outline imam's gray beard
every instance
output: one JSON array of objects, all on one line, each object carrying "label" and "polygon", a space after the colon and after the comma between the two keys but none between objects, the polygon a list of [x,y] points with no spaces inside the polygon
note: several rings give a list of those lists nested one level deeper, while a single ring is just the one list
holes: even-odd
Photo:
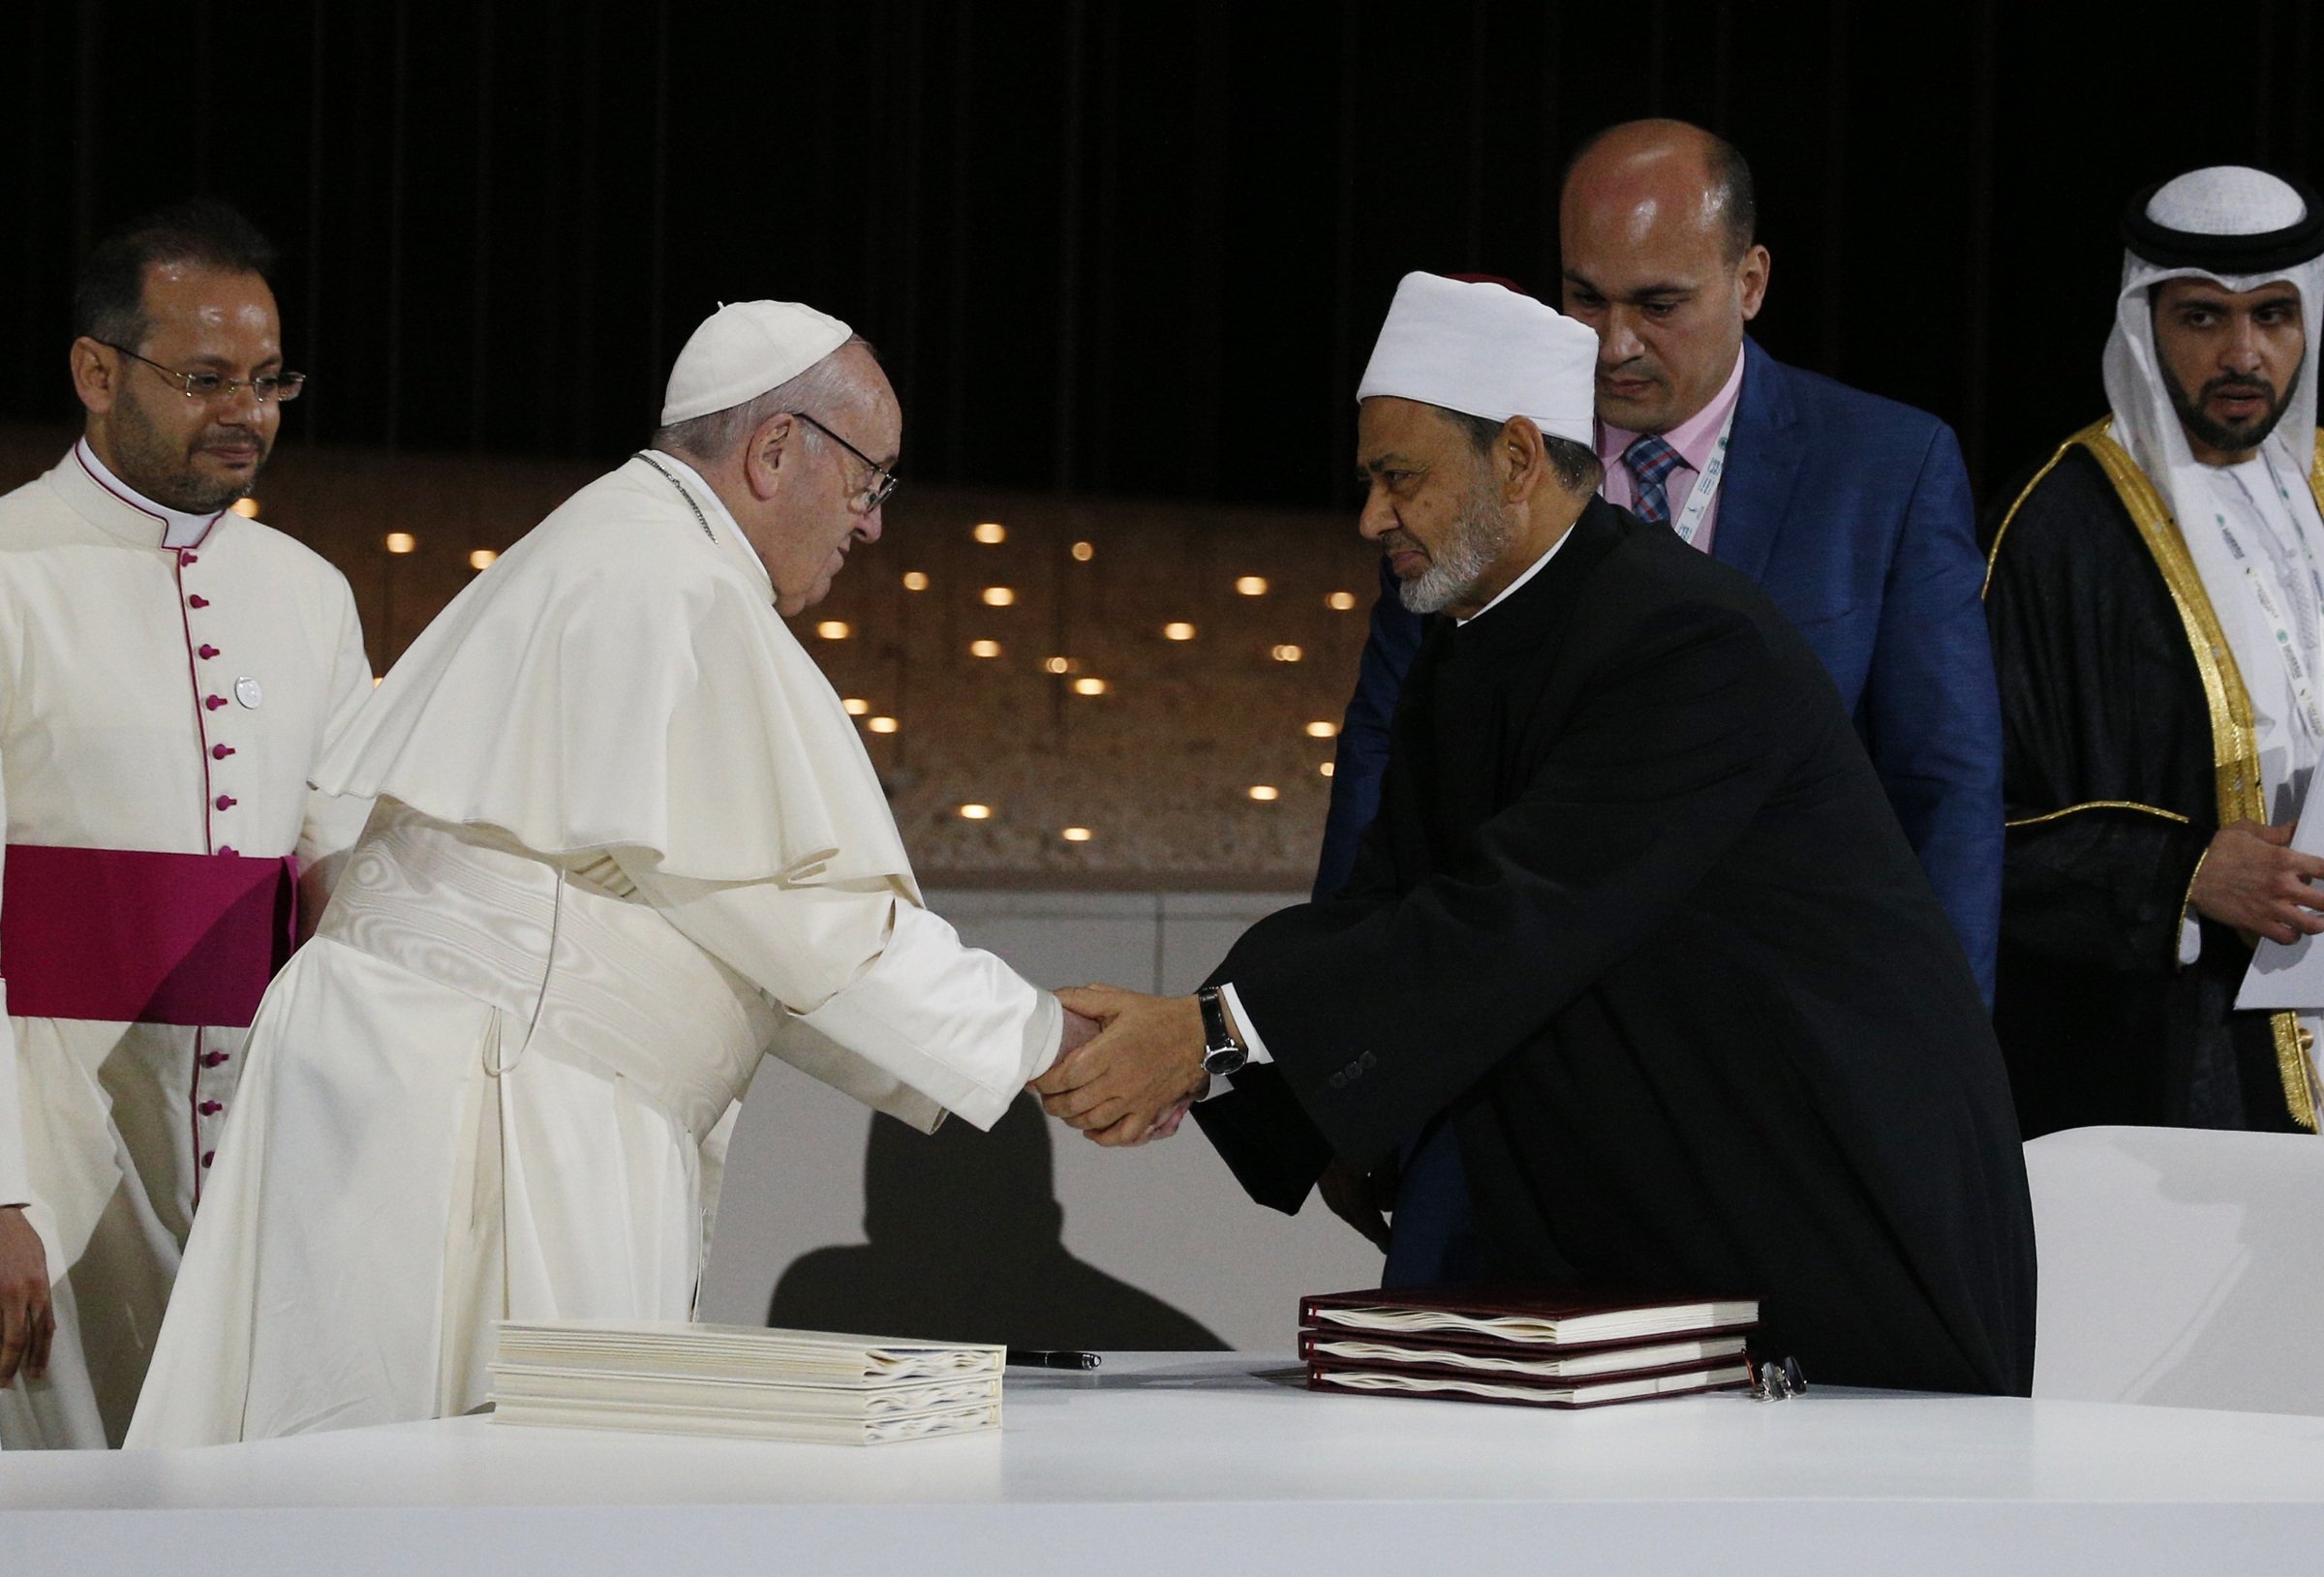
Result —
[{"label": "imam's gray beard", "polygon": [[1401,583],[1398,593],[1406,609],[1417,614],[1433,614],[1471,595],[1488,569],[1504,556],[1514,538],[1514,525],[1509,511],[1482,490],[1466,499],[1444,544],[1432,553],[1430,566],[1420,577]]},{"label": "imam's gray beard", "polygon": [[[135,399],[123,399],[114,405],[107,432],[121,479],[142,496],[168,508],[199,516],[222,509],[248,494],[248,485],[212,480],[192,470],[188,456],[149,419],[143,408]],[[267,455],[260,440],[260,464]]]}]

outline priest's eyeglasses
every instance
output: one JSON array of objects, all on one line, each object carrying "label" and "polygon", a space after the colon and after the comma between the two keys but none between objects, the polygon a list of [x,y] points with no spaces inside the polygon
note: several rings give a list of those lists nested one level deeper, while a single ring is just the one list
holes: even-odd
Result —
[{"label": "priest's eyeglasses", "polygon": [[308,375],[292,372],[262,374],[248,379],[230,379],[211,371],[182,372],[147,358],[120,346],[99,341],[121,354],[156,370],[171,382],[177,384],[186,398],[207,401],[229,400],[246,386],[260,403],[293,401],[301,394]]},{"label": "priest's eyeglasses", "polygon": [[793,410],[790,414],[804,421],[836,442],[868,468],[870,474],[864,487],[849,497],[847,506],[853,514],[868,515],[877,510],[894,492],[900,478],[892,471],[883,468],[834,431],[808,412]]}]

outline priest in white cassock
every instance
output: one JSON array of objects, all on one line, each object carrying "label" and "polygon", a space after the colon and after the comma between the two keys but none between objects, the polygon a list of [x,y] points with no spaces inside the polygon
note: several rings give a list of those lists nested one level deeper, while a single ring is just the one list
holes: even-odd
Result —
[{"label": "priest in white cassock", "polygon": [[2313,194],[2257,168],[2220,167],[2191,171],[2137,195],[2124,219],[2125,266],[2102,368],[2111,413],[2068,439],[2013,500],[1993,539],[1986,603],[2003,700],[2007,833],[1997,1021],[2026,1134],[2101,1123],[2315,1131],[2314,1016],[2233,1011],[2257,935],[2284,942],[2324,930],[2324,861],[2289,847],[2324,745],[2324,538],[2316,408],[2319,288],[2324,286],[2324,212]]},{"label": "priest in white cassock", "polygon": [[214,202],[190,202],[142,219],[94,249],[76,278],[71,373],[85,412],[84,435],[52,470],[0,500],[0,805],[8,843],[0,888],[0,957],[10,1016],[0,1026],[0,1445],[12,1449],[118,1444],[127,1428],[242,1065],[245,1034],[268,980],[327,895],[329,879],[367,810],[308,788],[326,737],[372,688],[354,606],[344,577],[297,542],[228,508],[250,490],[302,378],[284,370],[268,244],[240,214]]},{"label": "priest in white cassock", "polygon": [[318,935],[274,986],[256,1025],[244,1087],[130,1444],[196,1444],[458,1413],[484,1402],[497,1319],[688,1319],[710,1236],[726,1133],[762,1054],[770,1052],[924,1130],[953,1111],[983,1129],[1086,1026],[926,909],[866,752],[837,695],[782,621],[823,597],[853,541],[876,538],[900,443],[901,410],[872,352],[843,323],[799,304],[761,301],[723,306],[679,355],[656,444],[575,495],[471,584],[401,660],[320,770],[324,787],[379,801]]}]

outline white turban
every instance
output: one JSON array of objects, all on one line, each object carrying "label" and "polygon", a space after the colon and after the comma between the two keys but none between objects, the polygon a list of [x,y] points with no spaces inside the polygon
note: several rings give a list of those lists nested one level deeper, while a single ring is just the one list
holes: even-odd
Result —
[{"label": "white turban", "polygon": [[1546,435],[1587,445],[1593,444],[1594,382],[1599,341],[1593,330],[1511,287],[1413,272],[1401,280],[1359,388],[1358,401],[1383,395],[1403,398],[1499,422],[1524,414]]},{"label": "white turban", "polygon": [[680,351],[668,382],[660,421],[664,427],[737,407],[798,376],[846,343],[852,332],[846,323],[800,303],[763,300],[725,304],[700,324]]}]

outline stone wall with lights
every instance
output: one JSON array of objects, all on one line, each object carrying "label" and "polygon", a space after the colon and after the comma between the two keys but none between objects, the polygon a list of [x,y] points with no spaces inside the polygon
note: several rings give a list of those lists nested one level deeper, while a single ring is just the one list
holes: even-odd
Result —
[{"label": "stone wall with lights", "polygon": [[[1361,647],[1377,561],[1348,518],[1120,500],[989,493],[906,484],[885,511],[883,539],[857,547],[831,596],[793,626],[851,706],[924,881],[954,886],[1297,890],[1311,877],[1329,786],[1324,773]],[[330,558],[353,586],[375,663],[382,669],[496,554],[602,468],[584,464],[302,447],[292,440],[278,450],[257,494],[260,517]],[[0,488],[12,488],[53,464],[72,441],[70,429],[0,428]]]}]

